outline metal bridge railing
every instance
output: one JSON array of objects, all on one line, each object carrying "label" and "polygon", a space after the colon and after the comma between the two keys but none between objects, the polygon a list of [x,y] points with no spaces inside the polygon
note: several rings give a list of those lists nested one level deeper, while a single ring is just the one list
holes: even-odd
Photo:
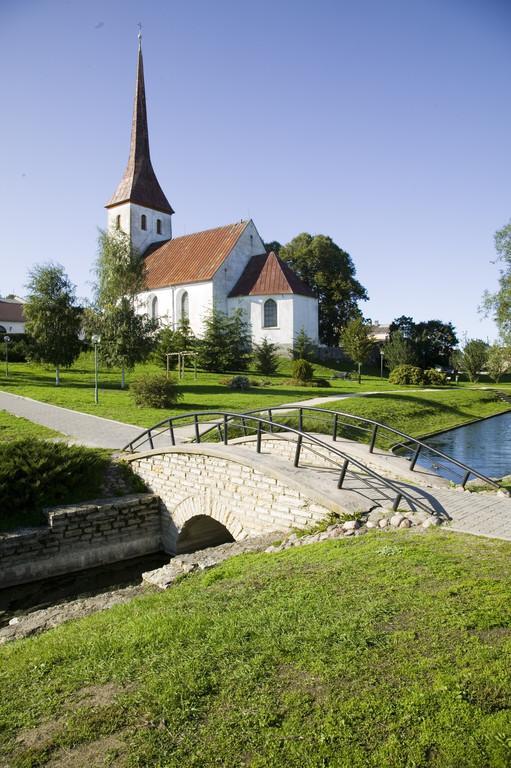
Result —
[{"label": "metal bridge railing", "polygon": [[[274,421],[271,412],[269,419],[246,412],[242,414],[222,411],[202,411],[167,418],[143,432],[136,438],[125,446],[124,450],[134,452],[147,444],[154,450],[156,438],[167,435],[172,446],[176,446],[175,433],[175,423],[185,420],[193,425],[196,443],[200,443],[204,437],[214,431],[218,433],[219,440],[225,445],[229,445],[229,427],[238,427],[247,437],[249,431],[256,435],[256,451],[261,454],[263,434],[274,434],[277,430],[293,433],[296,437],[296,445],[293,463],[298,468],[304,440],[327,453],[326,457],[339,471],[337,488],[342,489],[348,473],[363,483],[368,489],[375,490],[374,480],[378,483],[377,491],[382,493],[382,485],[390,495],[384,496],[391,502],[393,510],[397,510],[401,501],[405,500],[412,510],[419,508],[431,515],[435,513],[432,508],[389,479],[381,475],[354,457],[311,434],[302,431],[291,426]],[[210,421],[215,417],[216,423],[209,426],[205,432],[200,432],[200,419],[205,417]]]}]

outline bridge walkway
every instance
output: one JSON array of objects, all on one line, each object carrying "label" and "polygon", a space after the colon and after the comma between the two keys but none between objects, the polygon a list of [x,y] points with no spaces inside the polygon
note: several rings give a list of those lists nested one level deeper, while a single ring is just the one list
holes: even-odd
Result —
[{"label": "bridge walkway", "polygon": [[[379,448],[369,455],[367,445],[339,438],[334,442],[329,435],[316,434],[325,443],[340,448],[386,477],[391,477],[395,483],[420,501],[429,505],[433,513],[451,518],[443,524],[448,529],[471,534],[511,540],[511,499],[500,492],[483,492],[475,493],[453,486],[445,479],[417,466],[413,472],[408,469],[409,461]],[[310,483],[320,483],[332,493],[342,494],[341,504],[352,511],[371,505],[390,506],[387,489],[375,479],[367,487],[367,480],[363,483],[358,480],[356,471],[347,475],[342,491],[335,489],[339,473],[338,469],[328,469],[325,459],[304,449],[301,455],[299,473],[307,475]],[[293,435],[280,434],[266,437],[262,441],[262,453],[271,454],[272,450],[264,444],[269,440],[287,440],[289,444],[288,459],[292,460],[294,454]],[[255,438],[248,437],[230,441],[230,447],[238,446],[255,449]],[[406,510],[407,506],[403,499],[402,508]]]}]

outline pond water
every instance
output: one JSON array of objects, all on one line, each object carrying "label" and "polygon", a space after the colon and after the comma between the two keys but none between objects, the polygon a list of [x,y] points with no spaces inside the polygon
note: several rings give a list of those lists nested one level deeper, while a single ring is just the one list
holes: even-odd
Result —
[{"label": "pond water", "polygon": [[[453,457],[487,476],[499,478],[505,475],[511,474],[511,411],[503,414],[471,424],[454,429],[426,439],[427,444]],[[417,463],[423,467],[434,470],[438,474],[455,482],[461,482],[464,472],[447,464],[434,454],[422,449]],[[410,456],[410,451],[406,450],[405,454]]]}]

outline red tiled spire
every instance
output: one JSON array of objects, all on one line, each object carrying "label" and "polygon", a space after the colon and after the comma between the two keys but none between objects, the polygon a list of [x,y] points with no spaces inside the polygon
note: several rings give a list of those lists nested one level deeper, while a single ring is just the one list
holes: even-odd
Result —
[{"label": "red tiled spire", "polygon": [[141,39],[139,34],[139,40],[136,87],[132,123],[130,153],[128,163],[123,177],[115,193],[105,207],[109,208],[127,201],[170,214],[174,212],[162,190],[157,179],[151,163],[149,147],[143,62],[141,46]]}]

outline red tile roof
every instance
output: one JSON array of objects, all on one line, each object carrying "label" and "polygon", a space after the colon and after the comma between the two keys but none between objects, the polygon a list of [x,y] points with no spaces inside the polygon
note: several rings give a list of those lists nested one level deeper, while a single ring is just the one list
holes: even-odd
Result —
[{"label": "red tile roof", "polygon": [[24,322],[25,320],[23,310],[23,303],[12,301],[6,301],[0,300],[0,323],[5,322]]},{"label": "red tile roof", "polygon": [[144,255],[146,268],[146,285],[149,290],[173,285],[210,280],[230,253],[248,224],[247,220],[239,223],[200,232],[176,238],[150,246]]},{"label": "red tile roof", "polygon": [[128,201],[137,204],[169,214],[174,212],[160,186],[153,169],[150,157],[146,105],[142,51],[139,44],[136,87],[132,123],[130,153],[128,163],[122,179],[113,196],[107,204],[106,209]]},{"label": "red tile roof", "polygon": [[230,297],[253,295],[297,294],[315,298],[313,291],[273,252],[252,257],[237,283],[230,293]]}]

